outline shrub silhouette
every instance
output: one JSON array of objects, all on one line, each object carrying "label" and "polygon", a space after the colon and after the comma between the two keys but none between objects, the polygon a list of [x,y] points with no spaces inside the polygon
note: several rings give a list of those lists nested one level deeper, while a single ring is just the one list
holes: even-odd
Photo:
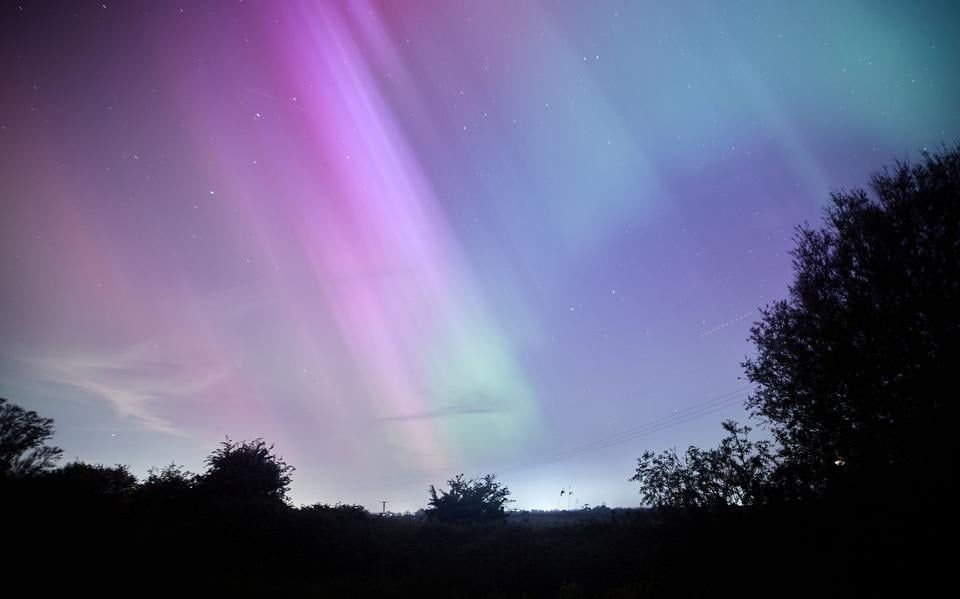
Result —
[{"label": "shrub silhouette", "polygon": [[172,463],[162,468],[151,468],[148,472],[148,476],[140,485],[141,490],[161,493],[184,494],[193,487],[196,476],[174,463]]},{"label": "shrub silhouette", "polygon": [[76,461],[68,464],[47,474],[47,478],[57,486],[61,492],[80,496],[91,497],[97,496],[114,497],[130,494],[136,487],[138,481],[125,465],[106,466],[101,464],[92,464]]},{"label": "shrub silhouette", "polygon": [[260,438],[248,441],[235,442],[227,438],[205,461],[208,470],[196,479],[196,487],[199,492],[208,496],[246,500],[286,501],[294,469],[280,457],[273,454],[273,445],[268,445]]},{"label": "shrub silhouette", "polygon": [[674,448],[658,454],[646,450],[639,459],[636,472],[630,480],[641,483],[641,494],[645,503],[655,507],[725,507],[735,505],[751,505],[763,502],[766,496],[765,487],[774,467],[770,441],[750,441],[748,436],[752,429],[728,420],[721,424],[728,434],[715,449],[703,450],[691,445],[682,458]]},{"label": "shrub silhouette", "polygon": [[370,516],[369,511],[361,505],[347,504],[339,504],[332,505],[321,503],[316,503],[311,505],[301,507],[298,511],[301,516],[322,520],[341,522],[358,522],[367,520]]},{"label": "shrub silhouette", "polygon": [[438,491],[432,484],[429,488],[429,507],[426,512],[430,519],[452,522],[472,522],[491,521],[505,518],[505,504],[509,502],[509,488],[496,481],[495,474],[488,474],[478,479],[465,479],[463,474],[459,474],[447,481],[448,489]]},{"label": "shrub silhouette", "polygon": [[0,478],[31,476],[51,468],[62,454],[62,450],[45,444],[54,434],[53,419],[40,417],[35,411],[28,411],[10,403],[5,398],[0,398]]},{"label": "shrub silhouette", "polygon": [[146,479],[138,485],[135,491],[135,497],[141,505],[154,509],[164,510],[182,506],[190,502],[197,476],[172,463],[162,468],[151,468]]}]

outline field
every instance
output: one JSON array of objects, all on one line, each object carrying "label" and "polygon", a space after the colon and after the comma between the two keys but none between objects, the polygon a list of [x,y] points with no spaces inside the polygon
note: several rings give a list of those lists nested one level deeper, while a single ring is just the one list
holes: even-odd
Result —
[{"label": "field", "polygon": [[945,573],[945,557],[935,555],[947,534],[933,514],[942,513],[937,505],[906,507],[880,503],[678,512],[614,509],[591,521],[589,512],[513,513],[504,523],[441,525],[411,516],[375,516],[349,506],[294,508],[282,505],[198,502],[159,508],[123,498],[97,498],[63,504],[51,497],[29,500],[21,493],[5,510],[8,546],[19,548],[8,560],[8,574],[33,583],[44,594],[63,587],[98,591],[99,595],[309,596],[328,597],[556,597],[871,596],[888,593],[924,594]]}]

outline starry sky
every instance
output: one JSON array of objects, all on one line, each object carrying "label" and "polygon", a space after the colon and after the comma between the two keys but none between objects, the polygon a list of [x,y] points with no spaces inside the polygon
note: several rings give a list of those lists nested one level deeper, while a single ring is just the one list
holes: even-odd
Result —
[{"label": "starry sky", "polygon": [[265,437],[296,469],[292,496],[295,503],[342,502],[406,511],[426,504],[426,487],[454,475],[498,472],[521,508],[567,507],[559,489],[574,489],[573,504],[638,505],[637,487],[627,481],[642,450],[717,442],[722,418],[745,419],[740,363],[752,350],[746,335],[761,306],[786,294],[794,226],[817,221],[831,190],[863,184],[877,167],[960,138],[960,6],[953,2],[602,2],[575,1],[108,2],[5,2],[0,21],[0,396],[56,419],[58,443],[68,459],[128,464],[137,475],[174,460],[197,472],[220,439]]}]

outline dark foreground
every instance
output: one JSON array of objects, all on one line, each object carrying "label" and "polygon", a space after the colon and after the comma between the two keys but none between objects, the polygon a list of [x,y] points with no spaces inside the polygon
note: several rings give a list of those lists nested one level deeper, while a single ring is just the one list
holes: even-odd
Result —
[{"label": "dark foreground", "polygon": [[2,498],[4,562],[2,589],[19,589],[36,596],[78,595],[93,591],[96,596],[208,596],[427,597],[719,597],[930,595],[946,579],[947,551],[951,538],[941,504],[932,500],[911,507],[872,501],[691,513],[622,512],[609,521],[549,526],[512,523],[453,525],[375,516],[349,506],[294,509],[280,504],[223,502],[146,502],[123,496],[56,497],[42,490],[5,489]]}]

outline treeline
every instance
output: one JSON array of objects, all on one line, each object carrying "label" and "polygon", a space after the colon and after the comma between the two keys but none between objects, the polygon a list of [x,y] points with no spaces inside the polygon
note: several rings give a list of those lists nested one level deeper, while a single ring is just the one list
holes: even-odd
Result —
[{"label": "treeline", "polygon": [[[73,497],[89,499],[124,498],[137,505],[158,508],[188,505],[193,502],[207,502],[290,507],[288,495],[295,468],[273,452],[274,447],[260,438],[246,441],[224,440],[205,460],[206,471],[199,474],[192,473],[174,463],[161,468],[152,468],[141,482],[122,463],[112,466],[74,462],[54,467],[63,450],[46,444],[54,435],[54,421],[24,409],[0,397],[0,487],[9,494],[30,493],[60,497]],[[468,479],[462,473],[449,480],[446,489],[429,486],[428,508],[423,512],[428,519],[446,522],[487,522],[505,519],[510,490],[492,474]],[[314,504],[306,509],[319,513],[334,513],[351,517],[365,516],[368,512],[362,506]]]},{"label": "treeline", "polygon": [[[269,448],[255,441],[223,445],[209,457],[206,471],[195,476],[173,466],[155,471],[139,483],[124,467],[71,464],[24,478],[6,479],[0,486],[2,592],[25,591],[42,596],[89,594],[113,596],[468,597],[600,597],[619,598],[737,596],[743,597],[873,595],[888,591],[923,595],[944,575],[948,553],[937,550],[946,535],[939,506],[874,502],[868,505],[817,501],[716,510],[627,510],[608,520],[550,526],[464,516],[480,497],[467,498],[451,518],[382,518],[353,505],[293,506],[281,499],[276,485],[224,483],[230,468],[246,469],[250,454],[227,465],[215,459]],[[460,482],[484,494],[485,479]],[[450,488],[436,492],[439,498],[459,491]],[[284,472],[280,459],[273,472]]]}]

